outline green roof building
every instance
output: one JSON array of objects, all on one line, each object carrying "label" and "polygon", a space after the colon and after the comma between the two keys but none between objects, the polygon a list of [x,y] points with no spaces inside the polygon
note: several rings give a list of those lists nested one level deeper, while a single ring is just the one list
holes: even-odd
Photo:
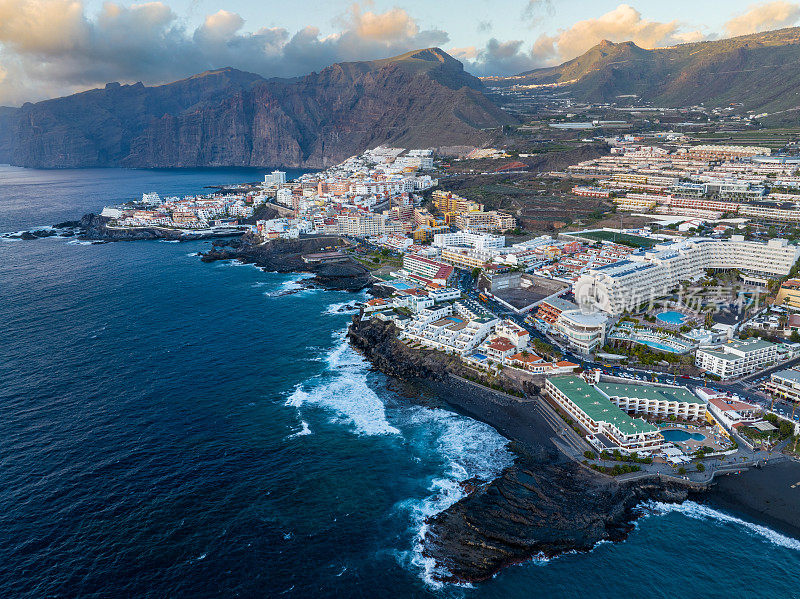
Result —
[{"label": "green roof building", "polygon": [[609,440],[611,445],[632,453],[634,451],[647,453],[658,450],[664,441],[657,427],[641,419],[631,417],[616,405],[603,393],[594,386],[587,383],[579,376],[557,376],[548,378],[545,385],[545,394],[561,408],[580,423],[591,435],[599,438],[603,445],[609,445],[605,442]]}]

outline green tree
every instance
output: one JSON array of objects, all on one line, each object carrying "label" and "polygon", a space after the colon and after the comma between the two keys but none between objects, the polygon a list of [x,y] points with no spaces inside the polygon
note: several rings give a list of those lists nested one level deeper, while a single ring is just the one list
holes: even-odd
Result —
[{"label": "green tree", "polygon": [[698,463],[697,466],[697,471],[700,472],[704,472],[705,470],[705,465],[702,463]]}]

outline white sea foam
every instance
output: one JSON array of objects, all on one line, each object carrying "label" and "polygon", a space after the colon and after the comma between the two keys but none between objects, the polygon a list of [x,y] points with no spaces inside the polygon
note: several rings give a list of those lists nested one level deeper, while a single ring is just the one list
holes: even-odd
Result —
[{"label": "white sea foam", "polygon": [[786,536],[765,526],[752,523],[708,506],[691,501],[686,501],[680,504],[674,504],[658,502],[647,502],[643,507],[646,513],[664,514],[676,512],[697,520],[712,520],[723,524],[741,527],[754,536],[760,536],[768,542],[778,546],[794,550],[800,552],[800,541]]},{"label": "white sea foam", "polygon": [[447,574],[438,567],[434,560],[422,554],[424,540],[428,532],[427,519],[451,506],[463,497],[465,493],[461,483],[470,479],[489,481],[498,476],[502,470],[513,463],[514,456],[507,448],[508,441],[489,425],[445,410],[416,407],[412,413],[413,421],[427,429],[433,427],[437,432],[433,446],[425,445],[422,450],[432,450],[444,458],[445,464],[442,474],[432,480],[429,487],[430,495],[422,499],[403,502],[399,507],[409,513],[414,537],[412,551],[399,555],[400,559],[419,571],[425,583],[434,588],[442,588],[442,584],[438,579]]},{"label": "white sea foam", "polygon": [[186,254],[188,258],[189,257],[197,257],[201,255],[200,252],[194,252]]},{"label": "white sea foam", "polygon": [[357,314],[360,310],[357,308],[349,308],[356,304],[356,300],[351,300],[349,301],[330,304],[322,313],[326,315]]},{"label": "white sea foam", "polygon": [[298,273],[293,275],[290,279],[283,281],[278,288],[272,291],[265,292],[264,296],[271,297],[276,297],[293,294],[303,291],[313,291],[302,282],[308,279],[313,278],[315,275],[311,273]]},{"label": "white sea foam", "polygon": [[301,430],[290,435],[286,438],[293,438],[312,434],[308,424],[304,419],[301,422]]},{"label": "white sea foam", "polygon": [[357,434],[372,435],[400,435],[400,431],[388,422],[383,401],[367,384],[367,362],[351,348],[345,338],[346,329],[337,335],[337,344],[324,356],[327,363],[325,372],[297,386],[287,400],[285,405],[300,408],[307,405],[316,405],[333,411],[338,419],[351,424]]}]

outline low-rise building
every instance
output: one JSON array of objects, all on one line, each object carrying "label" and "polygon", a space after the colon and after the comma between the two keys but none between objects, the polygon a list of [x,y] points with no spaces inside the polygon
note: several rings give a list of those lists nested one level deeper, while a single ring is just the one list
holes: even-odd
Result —
[{"label": "low-rise building", "polygon": [[664,440],[657,427],[641,419],[631,417],[618,407],[606,396],[578,376],[553,376],[546,380],[544,391],[546,396],[580,424],[589,433],[599,439],[602,446],[617,447],[626,452],[651,453],[658,451],[662,447]]},{"label": "low-rise building", "polygon": [[699,348],[696,353],[695,364],[699,367],[716,375],[723,379],[735,378],[752,373],[770,364],[775,363],[778,358],[779,345],[758,339],[752,339],[744,341],[734,340],[724,345],[713,348]]},{"label": "low-rise building", "polygon": [[774,304],[779,306],[783,306],[793,310],[800,310],[800,279],[789,279],[782,284],[775,299]]},{"label": "low-rise building", "polygon": [[697,394],[708,399],[708,410],[711,416],[727,431],[731,431],[743,426],[749,426],[762,419],[762,409],[757,405],[734,399],[710,389],[700,389]]},{"label": "low-rise building", "polygon": [[800,402],[800,371],[791,369],[777,372],[771,374],[769,380],[764,383],[764,390],[773,395],[780,398],[795,402]]},{"label": "low-rise building", "polygon": [[602,382],[596,384],[596,388],[611,400],[618,407],[630,414],[643,414],[657,418],[667,418],[671,416],[681,420],[702,420],[706,413],[706,403],[695,395],[687,387],[606,383]]}]

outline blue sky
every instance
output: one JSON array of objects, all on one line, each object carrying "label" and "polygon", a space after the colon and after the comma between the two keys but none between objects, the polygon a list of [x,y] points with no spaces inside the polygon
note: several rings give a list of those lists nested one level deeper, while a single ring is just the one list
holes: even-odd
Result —
[{"label": "blue sky", "polygon": [[[438,28],[448,31],[454,46],[484,45],[492,36],[502,40],[525,39],[532,43],[539,34],[547,34],[569,26],[577,20],[595,18],[614,9],[624,2],[609,0],[558,0],[533,12],[535,17],[523,23],[522,17],[528,2],[516,0],[405,0],[397,2],[376,0],[370,9],[376,12],[384,12],[395,7],[402,8],[418,21],[422,29]],[[297,30],[309,24],[318,26],[324,33],[333,33],[340,30],[339,21],[352,2],[309,0],[294,2],[254,2],[246,0],[181,0],[167,2],[188,25],[199,26],[206,15],[222,9],[237,13],[245,19],[247,29],[253,31],[261,27],[284,27],[290,30]],[[649,20],[664,22],[676,20],[687,23],[687,28],[721,32],[724,24],[733,15],[744,12],[749,6],[759,3],[746,0],[672,0],[668,2],[648,0],[625,2],[641,12]],[[87,3],[88,12],[99,12],[103,2],[98,0]],[[478,26],[480,22],[491,23],[491,30],[482,32]]]},{"label": "blue sky", "polygon": [[572,59],[603,39],[618,41],[632,40],[643,47],[659,47],[678,43],[738,35],[795,25],[800,21],[800,0],[644,1],[571,0],[426,0],[339,2],[308,0],[289,2],[233,0],[151,0],[139,3],[120,0],[0,0],[0,104],[17,104],[103,85],[107,81],[164,83],[212,68],[231,66],[269,76],[297,76],[339,61],[382,58],[420,47],[439,46],[461,59],[468,71],[478,75],[515,73]]}]

